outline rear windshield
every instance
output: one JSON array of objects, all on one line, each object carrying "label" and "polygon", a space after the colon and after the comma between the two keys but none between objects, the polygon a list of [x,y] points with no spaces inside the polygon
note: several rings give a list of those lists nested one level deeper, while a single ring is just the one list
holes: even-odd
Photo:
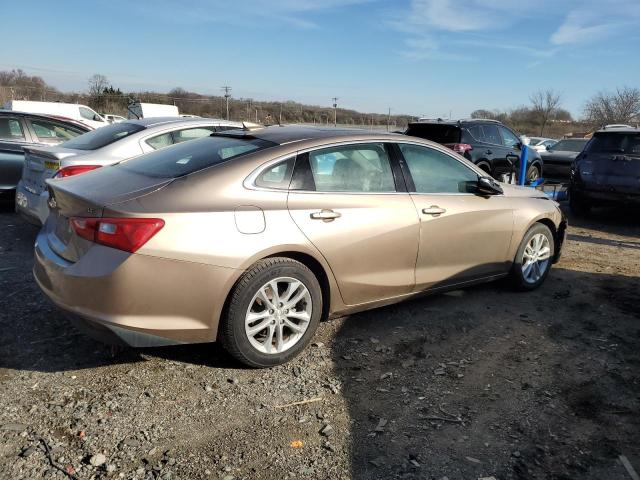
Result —
[{"label": "rear windshield", "polygon": [[409,124],[409,125],[405,134],[430,140],[442,144],[455,143],[459,143],[461,138],[461,132],[460,128],[454,125],[422,123]]},{"label": "rear windshield", "polygon": [[589,140],[583,139],[565,139],[567,140],[562,140],[557,143],[551,148],[556,151],[581,152],[588,141]]},{"label": "rear windshield", "polygon": [[119,164],[116,167],[151,177],[164,178],[177,178],[252,152],[264,149],[276,145],[275,143],[255,138],[235,138],[221,135],[208,137],[181,143],[171,147],[153,152]]},{"label": "rear windshield", "polygon": [[631,155],[640,155],[640,133],[601,133],[595,135],[589,147],[589,153],[615,153]]},{"label": "rear windshield", "polygon": [[117,123],[102,127],[75,138],[60,145],[64,147],[81,150],[95,150],[101,148],[145,129],[145,127],[138,124],[124,122]]}]

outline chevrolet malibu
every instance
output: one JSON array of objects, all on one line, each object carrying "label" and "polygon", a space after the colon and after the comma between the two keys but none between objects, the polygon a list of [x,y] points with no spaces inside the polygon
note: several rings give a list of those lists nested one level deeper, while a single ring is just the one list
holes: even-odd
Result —
[{"label": "chevrolet malibu", "polygon": [[289,361],[309,343],[320,320],[371,309],[415,296],[507,277],[515,288],[529,291],[541,285],[560,254],[566,223],[556,203],[534,189],[499,184],[461,156],[438,144],[412,137],[350,130],[271,126],[221,132],[73,177],[48,180],[50,214],[36,241],[34,275],[43,292],[94,337],[140,347],[218,341],[238,360],[252,367],[268,367]]}]

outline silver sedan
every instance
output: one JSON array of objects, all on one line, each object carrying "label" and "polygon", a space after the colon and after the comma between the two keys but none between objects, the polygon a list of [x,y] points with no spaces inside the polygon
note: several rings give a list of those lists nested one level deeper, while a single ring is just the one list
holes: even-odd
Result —
[{"label": "silver sedan", "polygon": [[25,160],[21,179],[16,190],[16,211],[32,224],[43,225],[48,215],[48,193],[45,181],[53,177],[62,178],[79,174],[186,141],[208,136],[212,133],[242,127],[241,123],[217,119],[166,117],[124,121],[113,124],[93,131],[56,146],[46,147],[25,147]]}]

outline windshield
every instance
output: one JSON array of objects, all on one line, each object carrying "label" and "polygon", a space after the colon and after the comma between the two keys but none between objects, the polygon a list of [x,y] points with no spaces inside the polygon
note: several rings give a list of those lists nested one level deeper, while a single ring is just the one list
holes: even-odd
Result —
[{"label": "windshield", "polygon": [[183,176],[249,153],[268,148],[277,144],[264,140],[252,138],[238,138],[222,136],[211,136],[178,144],[169,148],[150,153],[116,165],[116,167],[148,176],[160,178],[175,178]]},{"label": "windshield", "polygon": [[530,141],[529,145],[534,146],[535,146],[543,142],[543,139],[541,138],[534,137],[530,137]]},{"label": "windshield", "polygon": [[404,134],[422,138],[442,144],[455,143],[459,143],[461,138],[461,130],[458,126],[447,124],[417,123],[409,124],[407,131]]},{"label": "windshield", "polygon": [[99,128],[68,141],[61,144],[62,147],[81,150],[95,150],[99,149],[140,131],[144,130],[146,127],[133,123],[117,123]]},{"label": "windshield", "polygon": [[589,152],[615,153],[631,155],[640,155],[640,133],[604,133],[600,134],[596,134],[589,148]]},{"label": "windshield", "polygon": [[581,152],[588,141],[587,139],[569,139],[567,140],[562,140],[557,143],[550,148],[555,151],[560,151],[577,152],[577,153]]}]

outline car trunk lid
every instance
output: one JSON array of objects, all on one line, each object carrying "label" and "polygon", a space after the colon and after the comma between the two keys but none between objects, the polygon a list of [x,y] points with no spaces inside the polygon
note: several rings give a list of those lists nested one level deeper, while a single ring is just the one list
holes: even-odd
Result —
[{"label": "car trunk lid", "polygon": [[158,190],[170,183],[172,179],[150,177],[121,169],[109,167],[105,167],[80,175],[63,179],[53,179],[48,181],[50,214],[45,225],[49,246],[59,255],[67,261],[75,262],[91,247],[92,242],[77,236],[69,220],[74,217],[102,217],[104,211],[107,206],[131,200]]},{"label": "car trunk lid", "polygon": [[25,157],[22,176],[22,183],[28,191],[34,194],[38,195],[46,189],[46,180],[53,177],[57,171],[61,168],[62,161],[67,158],[76,156],[84,152],[64,148],[50,147],[40,148],[24,147]]}]

